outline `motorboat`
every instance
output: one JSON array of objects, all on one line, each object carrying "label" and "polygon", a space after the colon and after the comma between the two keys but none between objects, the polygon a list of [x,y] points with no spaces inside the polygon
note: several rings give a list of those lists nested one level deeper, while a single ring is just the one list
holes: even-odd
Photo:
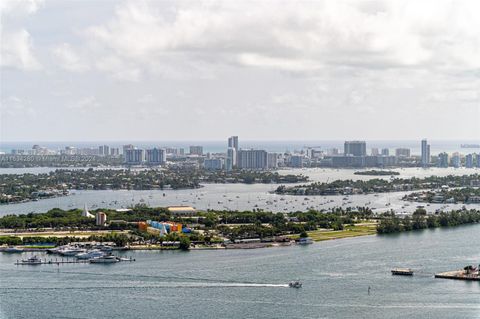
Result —
[{"label": "motorboat", "polygon": [[105,256],[105,253],[99,250],[91,250],[91,251],[80,253],[74,256],[76,257],[76,258],[85,260],[88,259],[103,257]]},{"label": "motorboat", "polygon": [[19,263],[19,264],[36,265],[42,264],[42,262],[40,258],[39,258],[35,255],[33,255],[33,256],[25,260],[21,260]]},{"label": "motorboat", "polygon": [[112,255],[107,255],[109,256],[106,256],[90,259],[90,263],[115,263],[119,262],[119,261],[117,257]]},{"label": "motorboat", "polygon": [[299,281],[292,281],[287,285],[291,288],[297,288],[297,289],[302,287],[302,283]]}]

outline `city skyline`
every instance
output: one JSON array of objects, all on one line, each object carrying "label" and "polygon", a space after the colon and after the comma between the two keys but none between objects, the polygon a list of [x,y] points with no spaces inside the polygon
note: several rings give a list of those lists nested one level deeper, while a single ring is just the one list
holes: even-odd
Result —
[{"label": "city skyline", "polygon": [[313,3],[287,3],[272,10],[271,2],[256,3],[208,2],[104,1],[99,2],[21,1],[8,0],[1,3],[2,22],[0,137],[1,141],[59,141],[149,140],[158,135],[167,140],[188,140],[192,135],[201,140],[212,140],[235,133],[247,140],[370,139],[438,139],[479,140],[480,105],[478,68],[478,19],[471,13],[480,11],[478,2],[414,1],[321,1]]}]

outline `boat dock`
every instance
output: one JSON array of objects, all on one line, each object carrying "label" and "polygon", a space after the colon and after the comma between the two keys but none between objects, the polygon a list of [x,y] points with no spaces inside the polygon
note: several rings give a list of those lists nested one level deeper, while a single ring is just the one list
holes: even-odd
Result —
[{"label": "boat dock", "polygon": [[435,274],[435,278],[450,279],[458,280],[475,281],[480,281],[480,276],[478,272],[468,273],[464,270],[455,270],[457,271],[452,271]]},{"label": "boat dock", "polygon": [[[57,258],[53,259],[37,259],[39,260],[33,263],[26,261],[22,260],[18,260],[13,264],[18,265],[42,265],[46,264],[51,265],[72,264],[89,264],[91,263],[91,259],[87,259],[67,258]],[[131,257],[127,257],[129,258],[117,258],[117,262],[122,262],[127,261],[131,262],[135,261],[135,259]]]}]

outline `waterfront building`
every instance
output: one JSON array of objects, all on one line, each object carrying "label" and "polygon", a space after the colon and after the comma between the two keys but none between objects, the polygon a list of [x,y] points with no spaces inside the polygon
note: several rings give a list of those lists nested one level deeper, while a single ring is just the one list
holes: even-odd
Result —
[{"label": "waterfront building", "polygon": [[423,139],[421,142],[421,162],[422,166],[428,166],[430,163],[430,145],[428,144],[426,139]]},{"label": "waterfront building", "polygon": [[345,141],[344,146],[344,155],[346,156],[350,155],[357,156],[366,156],[366,142],[364,141]]},{"label": "waterfront building", "polygon": [[381,151],[381,155],[385,156],[389,156],[389,149],[387,148],[383,148]]},{"label": "waterfront building", "polygon": [[107,145],[101,145],[100,147],[99,145],[99,150],[98,154],[101,156],[106,156],[110,155],[110,147]]},{"label": "waterfront building", "polygon": [[99,226],[105,226],[106,224],[107,219],[107,215],[103,212],[97,212],[96,217],[96,225]]},{"label": "waterfront building", "polygon": [[127,149],[125,155],[125,164],[130,165],[135,165],[142,164],[144,161],[144,150],[142,149]]},{"label": "waterfront building", "polygon": [[221,170],[223,167],[223,160],[219,158],[212,158],[210,159],[205,159],[204,164],[204,168],[208,170]]},{"label": "waterfront building", "polygon": [[299,168],[303,167],[303,156],[301,155],[292,155],[290,158],[290,166],[293,167]]},{"label": "waterfront building", "polygon": [[474,166],[474,154],[467,154],[465,157],[465,167],[468,168],[473,168]]},{"label": "waterfront building", "polygon": [[397,148],[395,151],[395,155],[398,157],[410,157],[410,149],[408,148]]},{"label": "waterfront building", "polygon": [[164,149],[154,148],[146,150],[146,163],[152,165],[161,165],[165,164],[166,160],[166,153]]},{"label": "waterfront building", "polygon": [[228,147],[231,148],[229,147],[233,148],[237,151],[239,150],[238,137],[239,136],[232,136],[228,138]]},{"label": "waterfront building", "polygon": [[439,154],[438,153],[437,166],[440,167],[445,168],[449,166],[449,161],[448,154],[444,152],[443,152]]},{"label": "waterfront building", "polygon": [[377,156],[381,153],[379,153],[379,149],[377,148],[372,148],[371,151],[371,156]]},{"label": "waterfront building", "polygon": [[110,155],[113,156],[119,156],[120,154],[119,148],[110,148]]},{"label": "waterfront building", "polygon": [[239,150],[237,158],[238,160],[238,167],[242,169],[267,169],[267,152],[264,150],[256,150],[252,149],[248,150],[242,150]]},{"label": "waterfront building", "polygon": [[278,154],[276,153],[267,153],[267,167],[270,169],[274,169],[278,167]]},{"label": "waterfront building", "polygon": [[452,166],[456,168],[462,167],[461,166],[461,161],[460,154],[458,153],[454,153],[453,155],[452,153],[451,164]]},{"label": "waterfront building", "polygon": [[203,154],[203,147],[201,146],[190,146],[189,149],[190,152],[188,153],[191,155],[195,155],[202,156]]},{"label": "waterfront building", "polygon": [[237,150],[233,147],[229,147],[227,150],[227,155],[228,165],[227,170],[230,170],[237,166],[237,162],[238,156]]},{"label": "waterfront building", "polygon": [[124,152],[121,154],[125,155],[127,150],[131,150],[135,149],[135,146],[131,144],[126,144],[128,145],[123,145],[122,151]]}]

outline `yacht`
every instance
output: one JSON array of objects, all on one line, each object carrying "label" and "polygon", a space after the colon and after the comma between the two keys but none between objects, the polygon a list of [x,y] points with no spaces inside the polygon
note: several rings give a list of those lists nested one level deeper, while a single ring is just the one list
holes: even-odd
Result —
[{"label": "yacht", "polygon": [[21,260],[20,264],[37,265],[42,264],[42,262],[40,258],[39,258],[35,255],[33,255],[33,256],[25,260]]},{"label": "yacht", "polygon": [[105,256],[105,253],[99,250],[93,250],[86,252],[75,255],[76,258],[81,259],[89,259],[103,257]]},{"label": "yacht", "polygon": [[58,253],[64,256],[74,256],[80,253],[83,253],[87,251],[84,249],[73,247],[69,247],[67,248],[63,248],[65,249],[58,250]]},{"label": "yacht", "polygon": [[90,263],[115,263],[119,262],[118,258],[116,256],[110,255],[109,256],[105,256],[96,258],[90,259]]}]

